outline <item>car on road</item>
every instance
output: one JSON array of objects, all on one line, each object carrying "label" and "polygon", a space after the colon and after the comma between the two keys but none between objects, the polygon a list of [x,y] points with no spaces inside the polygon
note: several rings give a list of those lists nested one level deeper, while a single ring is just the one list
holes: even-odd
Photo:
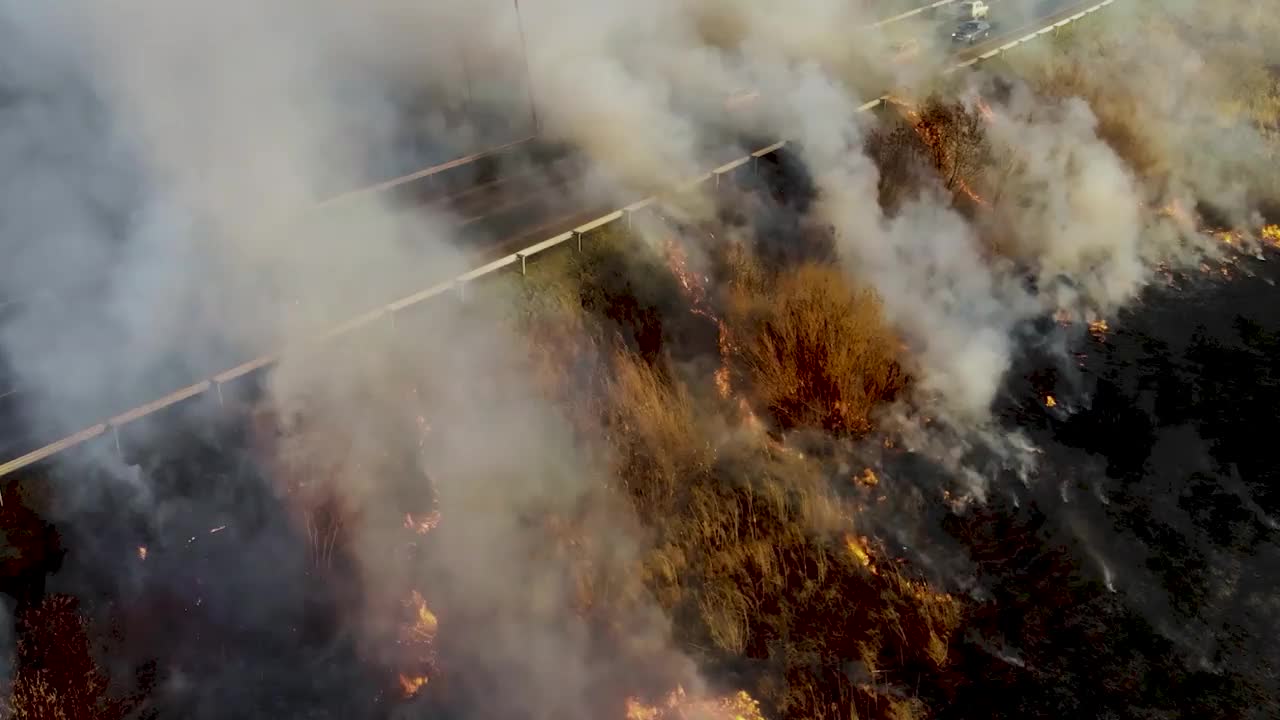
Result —
[{"label": "car on road", "polygon": [[970,20],[962,23],[952,32],[951,37],[953,42],[963,44],[972,45],[990,37],[992,28],[990,22]]}]

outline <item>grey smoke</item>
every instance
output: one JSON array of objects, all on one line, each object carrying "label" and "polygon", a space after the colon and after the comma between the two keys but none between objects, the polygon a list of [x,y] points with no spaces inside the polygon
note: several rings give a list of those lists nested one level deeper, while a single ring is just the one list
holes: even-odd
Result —
[{"label": "grey smoke", "polygon": [[[90,297],[70,312],[32,315],[0,331],[0,342],[23,385],[51,398],[42,410],[68,426],[83,415],[72,404],[106,409],[122,382],[164,392],[421,286],[420,277],[466,267],[468,258],[449,245],[448,221],[371,203],[336,224],[293,224],[296,213],[366,171],[368,146],[387,146],[400,123],[400,98],[420,90],[455,95],[475,76],[471,104],[517,125],[528,111],[524,55],[509,3],[492,0],[476,4],[177,2],[5,6],[4,68],[14,92],[0,136],[0,160],[26,170],[2,188],[3,288],[24,296],[42,290],[53,276]],[[843,2],[651,3],[559,1],[525,9],[533,95],[547,133],[583,147],[618,194],[654,190],[708,166],[727,139],[707,129],[721,121],[720,92],[760,88],[763,100],[736,128],[794,140],[821,185],[820,214],[837,229],[842,261],[852,276],[881,293],[889,318],[913,342],[925,371],[924,387],[956,425],[981,427],[1016,351],[1018,323],[1071,302],[1112,310],[1134,297],[1161,252],[1150,251],[1136,203],[1148,198],[1097,134],[1092,114],[1077,101],[1045,106],[1026,96],[992,129],[996,140],[1023,158],[1016,178],[1030,203],[1006,213],[1019,232],[1018,254],[1046,277],[1067,277],[1075,295],[1027,291],[1016,269],[985,258],[977,231],[936,192],[887,217],[875,202],[876,168],[861,152],[868,117],[855,109],[890,85],[921,93],[940,85],[881,59],[885,37],[856,33],[872,16]],[[440,438],[426,465],[450,514],[439,534],[448,551],[429,569],[467,625],[487,639],[458,656],[483,679],[474,697],[502,678],[532,705],[585,714],[597,667],[584,627],[564,609],[563,562],[539,556],[544,541],[520,516],[588,507],[588,527],[626,528],[626,513],[591,494],[604,465],[572,442],[566,421],[529,388],[513,334],[490,312],[471,317],[442,304],[437,319],[395,339],[372,335],[351,355],[288,359],[270,376],[269,393],[284,415],[301,410],[327,418],[353,449],[332,479],[374,517],[388,517],[394,504],[382,481],[412,488],[421,474],[396,475],[380,460],[390,434],[383,411],[403,409],[408,385],[423,384]],[[1202,191],[1245,211],[1247,193],[1225,181],[1247,163],[1253,135],[1241,129],[1214,153],[1186,153],[1169,197]],[[1162,150],[1197,147],[1179,130],[1197,81],[1167,70],[1179,92],[1147,98],[1168,131]],[[418,579],[383,558],[378,527],[369,527],[361,549],[371,589],[392,591]],[[632,629],[636,640],[691,674],[659,618]],[[85,510],[85,497],[67,499],[69,516]],[[629,657],[603,668],[620,676]],[[624,557],[634,538],[619,531]],[[1114,87],[1141,91],[1125,76]],[[926,57],[944,54],[926,41]]]}]

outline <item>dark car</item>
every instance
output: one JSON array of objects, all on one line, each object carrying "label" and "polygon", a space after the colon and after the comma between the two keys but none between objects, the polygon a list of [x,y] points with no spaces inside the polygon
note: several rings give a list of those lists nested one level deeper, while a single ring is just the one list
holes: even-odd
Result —
[{"label": "dark car", "polygon": [[991,31],[991,27],[990,23],[979,21],[967,21],[960,24],[951,35],[953,42],[967,44],[971,45],[990,36]]}]

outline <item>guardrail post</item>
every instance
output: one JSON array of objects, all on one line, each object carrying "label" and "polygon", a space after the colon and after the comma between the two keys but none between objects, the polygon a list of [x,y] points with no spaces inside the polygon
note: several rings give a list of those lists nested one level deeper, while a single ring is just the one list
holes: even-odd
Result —
[{"label": "guardrail post", "polygon": [[524,253],[517,253],[520,263],[520,271],[523,276],[527,275],[527,265],[526,261],[527,257]]},{"label": "guardrail post", "polygon": [[576,244],[577,252],[581,253],[583,249],[583,239],[584,233],[575,230],[574,233]]}]

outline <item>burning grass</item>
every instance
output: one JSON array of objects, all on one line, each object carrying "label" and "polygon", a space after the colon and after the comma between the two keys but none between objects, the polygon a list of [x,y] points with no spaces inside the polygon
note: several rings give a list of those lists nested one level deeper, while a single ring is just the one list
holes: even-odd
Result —
[{"label": "burning grass", "polygon": [[[854,286],[836,266],[811,258],[768,269],[758,261],[750,243],[699,235],[691,242],[686,229],[665,231],[656,243],[618,236],[597,239],[581,254],[564,254],[530,278],[522,290],[538,309],[521,316],[538,362],[556,357],[561,378],[550,387],[575,389],[565,396],[589,434],[603,425],[619,488],[653,538],[638,573],[655,599],[676,622],[677,639],[713,676],[734,676],[750,697],[717,701],[726,709],[754,698],[770,717],[802,718],[898,716],[909,703],[892,688],[945,665],[960,613],[960,602],[913,579],[876,544],[849,545],[861,502],[847,477],[833,484],[826,463],[788,445],[793,432],[815,431],[852,441],[873,430],[876,410],[907,388],[901,343],[883,321],[875,293]],[[682,704],[676,695],[631,704],[628,717],[667,717]],[[570,330],[590,339],[558,354],[546,351]],[[580,358],[595,358],[598,377],[581,378],[575,369]],[[754,710],[710,709],[706,717],[756,717]],[[712,250],[709,257],[686,256],[693,244]]]},{"label": "burning grass", "polygon": [[89,621],[79,612],[78,602],[69,595],[51,594],[21,614],[18,629],[19,639],[14,659],[15,671],[2,707],[3,716],[15,720],[120,720],[129,716],[138,705],[142,697],[126,695],[111,685],[111,679],[95,658],[96,648],[91,645]]}]

